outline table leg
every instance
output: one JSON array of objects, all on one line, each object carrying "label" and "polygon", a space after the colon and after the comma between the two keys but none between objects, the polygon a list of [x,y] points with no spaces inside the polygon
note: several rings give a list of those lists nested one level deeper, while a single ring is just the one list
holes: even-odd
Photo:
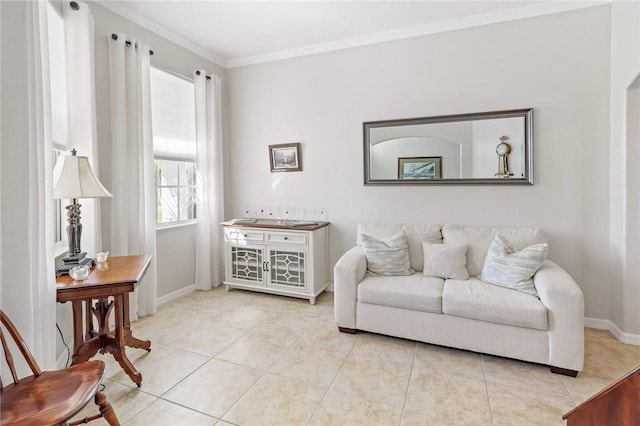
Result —
[{"label": "table leg", "polygon": [[84,326],[85,330],[85,341],[90,339],[96,335],[94,331],[93,322],[93,316],[92,299],[84,299],[85,315],[85,322]]},{"label": "table leg", "polygon": [[115,308],[115,336],[113,345],[108,345],[108,348],[123,369],[139,388],[141,386],[142,376],[135,368],[128,358],[125,352],[125,334],[124,325],[125,313],[128,309],[128,305],[123,303],[126,298],[121,294],[114,296]]},{"label": "table leg", "polygon": [[82,319],[82,305],[83,301],[79,300],[75,301],[72,301],[73,327],[74,325],[74,357],[78,350],[84,343],[83,333],[84,329]]},{"label": "table leg", "polygon": [[151,351],[151,342],[148,340],[142,340],[137,338],[133,336],[130,328],[129,303],[129,297],[128,293],[125,293],[123,298],[124,310],[123,324],[124,328],[124,333],[125,345],[129,347],[141,349],[146,350],[147,352]]},{"label": "table leg", "polygon": [[[84,302],[86,304],[85,308],[89,313],[91,309],[91,299],[86,299],[82,300],[72,301],[72,305],[74,329],[74,351],[71,364],[74,365],[88,360],[97,353],[102,344],[100,337],[91,337],[88,330],[86,334],[84,331],[85,325],[82,317],[83,311],[82,307]],[[90,320],[90,314],[86,317],[89,322]],[[86,324],[87,330],[89,329],[89,324]]]}]

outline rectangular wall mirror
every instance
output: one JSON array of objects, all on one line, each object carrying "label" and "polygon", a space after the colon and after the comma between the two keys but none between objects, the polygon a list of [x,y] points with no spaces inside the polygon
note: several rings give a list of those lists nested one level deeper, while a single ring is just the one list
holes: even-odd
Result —
[{"label": "rectangular wall mirror", "polygon": [[364,137],[364,185],[479,184],[533,184],[533,141],[532,122],[533,108],[525,109],[369,122],[363,123]]}]

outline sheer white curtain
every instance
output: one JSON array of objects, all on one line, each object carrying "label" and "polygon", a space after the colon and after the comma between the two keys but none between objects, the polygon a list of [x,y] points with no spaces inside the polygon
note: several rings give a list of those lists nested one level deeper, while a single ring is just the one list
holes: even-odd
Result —
[{"label": "sheer white curtain", "polygon": [[2,220],[0,224],[3,269],[0,278],[2,296],[1,307],[13,319],[27,344],[43,369],[55,368],[55,333],[56,309],[53,243],[53,189],[51,155],[52,145],[47,130],[46,106],[48,86],[47,61],[46,4],[39,2],[7,2],[2,5],[2,39],[10,39],[12,43],[3,43],[2,74],[11,77],[11,87],[2,85],[2,140],[0,156],[2,179]]},{"label": "sheer white curtain", "polygon": [[156,217],[155,183],[151,121],[150,92],[150,68],[149,47],[133,38],[127,39],[126,34],[120,33],[109,38],[109,61],[111,105],[112,183],[111,191],[114,196],[111,200],[111,243],[109,249],[111,255],[148,254],[153,256],[150,266],[142,281],[130,299],[130,313],[132,321],[141,316],[154,314],[157,308],[156,249],[155,227]]},{"label": "sheer white curtain", "polygon": [[197,214],[196,237],[196,263],[195,284],[197,289],[208,290],[219,285],[222,281],[222,237],[220,223],[223,219],[223,188],[221,114],[221,79],[215,75],[207,76],[205,70],[199,70],[194,73],[196,116],[196,157],[197,179]]},{"label": "sheer white curtain", "polygon": [[[66,37],[66,57],[68,113],[69,121],[66,145],[69,150],[75,148],[79,155],[87,156],[92,164],[94,172],[99,178],[96,118],[95,90],[94,43],[94,21],[87,4],[77,1],[78,9],[71,9],[71,2],[62,2],[62,8]],[[90,257],[94,257],[96,253],[102,250],[101,239],[100,199],[81,199],[83,227],[81,247]]]}]

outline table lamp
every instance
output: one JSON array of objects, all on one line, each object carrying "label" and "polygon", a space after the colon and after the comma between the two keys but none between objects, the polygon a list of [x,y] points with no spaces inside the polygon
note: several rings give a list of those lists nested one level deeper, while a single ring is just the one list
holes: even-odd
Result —
[{"label": "table lamp", "polygon": [[75,155],[77,150],[73,149],[70,156],[62,156],[54,168],[54,189],[53,194],[55,199],[70,199],[72,204],[66,205],[68,225],[66,229],[68,240],[68,254],[63,259],[63,263],[55,269],[57,274],[68,274],[69,270],[75,266],[91,266],[93,260],[86,257],[86,252],[81,251],[81,240],[82,226],[80,222],[80,210],[81,204],[77,203],[79,198],[112,197],[112,194],[108,192],[93,173],[87,157]]}]

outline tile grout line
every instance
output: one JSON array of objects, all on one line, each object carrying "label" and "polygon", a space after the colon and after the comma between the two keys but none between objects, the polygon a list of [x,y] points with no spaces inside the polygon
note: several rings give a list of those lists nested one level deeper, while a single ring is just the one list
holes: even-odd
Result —
[{"label": "tile grout line", "polygon": [[496,426],[496,421],[495,423],[494,415],[488,388],[488,384],[485,366],[485,356],[482,354],[480,354],[481,363],[483,374],[485,389],[487,398],[487,402],[489,407],[489,412],[491,420],[493,426]]},{"label": "tile grout line", "polygon": [[[308,420],[307,419],[306,425],[310,424],[309,423],[316,413],[321,403],[323,402],[332,386],[343,367],[347,359],[352,352],[357,342],[354,342],[341,364],[336,373],[327,387]],[[353,337],[356,340],[355,334]]]},{"label": "tile grout line", "polygon": [[406,386],[404,399],[398,426],[400,426],[402,423],[404,416],[406,404],[412,377],[418,350],[418,342],[416,342],[414,347],[414,351],[412,359],[411,367],[409,373],[409,377],[407,382],[407,386]]},{"label": "tile grout line", "polygon": [[[232,422],[224,419],[224,415],[225,416],[247,395],[264,376],[268,374],[270,369],[278,360],[274,360],[269,366],[267,366],[264,370],[252,367],[221,359],[215,358],[220,361],[232,363],[232,364],[255,370],[262,371],[262,373],[255,381],[222,415],[219,420],[229,423],[236,424]],[[302,337],[304,333],[302,333],[288,346],[285,349],[285,351],[290,348],[298,342]],[[256,328],[256,324],[251,329],[247,330],[246,335]],[[277,314],[277,312],[271,312],[273,313],[267,317],[270,317]],[[272,374],[281,377],[285,377],[273,373],[269,373]]]}]

